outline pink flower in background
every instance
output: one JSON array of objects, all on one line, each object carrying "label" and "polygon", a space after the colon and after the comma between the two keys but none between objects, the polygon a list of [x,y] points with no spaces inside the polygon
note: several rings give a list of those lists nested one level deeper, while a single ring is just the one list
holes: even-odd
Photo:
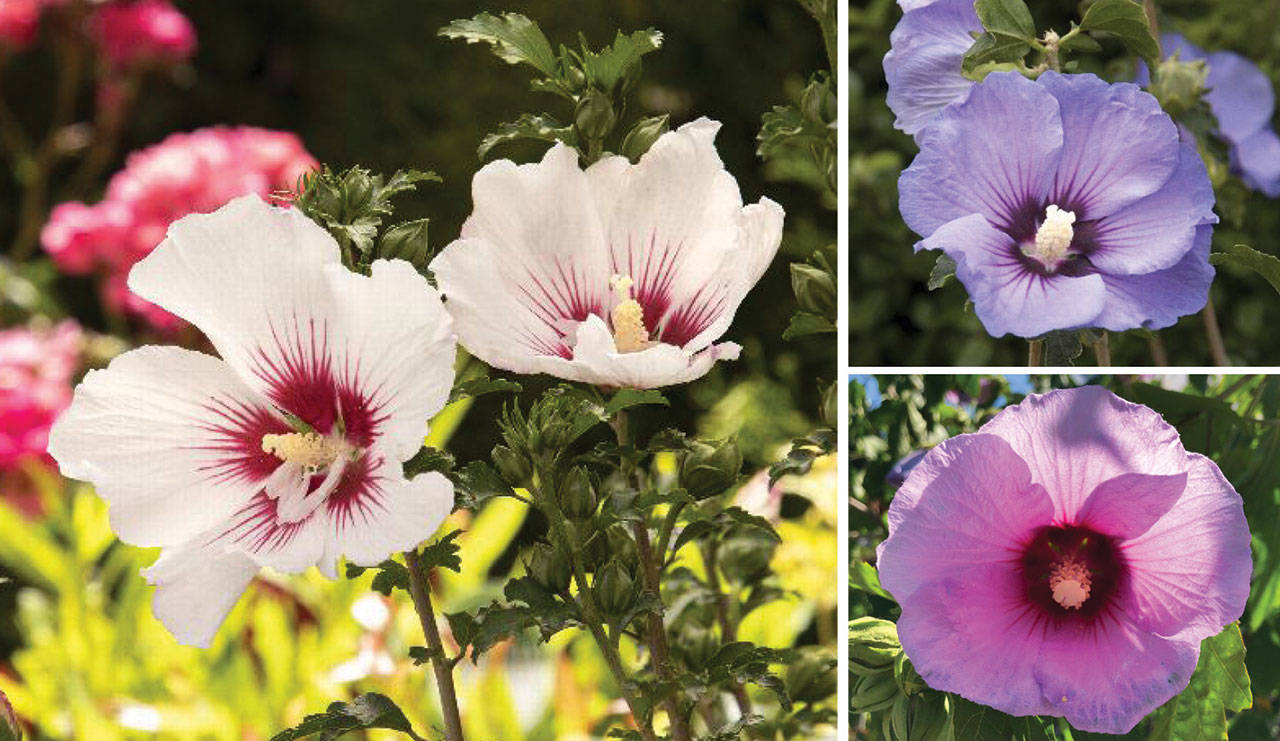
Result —
[{"label": "pink flower in background", "polygon": [[1127,402],[1097,386],[1034,395],[1000,413],[977,433],[955,436],[932,449],[908,476],[889,507],[889,536],[877,553],[881,582],[903,606],[898,631],[906,653],[927,684],[1013,715],[1059,715],[1081,730],[1123,734],[1187,685],[1197,663],[1201,642],[1241,616],[1248,596],[1251,571],[1250,537],[1240,497],[1209,458],[1185,451],[1176,430],[1150,409]]},{"label": "pink flower in background", "polygon": [[171,135],[160,143],[129,155],[125,168],[111,177],[104,200],[94,206],[76,202],[57,205],[41,235],[44,248],[62,271],[72,274],[103,274],[103,303],[111,310],[138,317],[157,330],[171,333],[185,325],[181,320],[127,291],[124,280],[130,268],[162,241],[170,223],[186,214],[211,212],[238,196],[249,194],[264,196],[293,189],[302,175],[318,165],[293,133],[250,127],[219,127]]},{"label": "pink flower in background", "polygon": [[194,53],[196,46],[196,32],[190,21],[166,0],[139,0],[107,3],[94,10],[89,29],[109,67],[119,69],[141,64],[171,64],[186,61]]},{"label": "pink flower in background", "polygon": [[0,46],[7,46],[22,48],[30,44],[35,38],[38,28],[43,3],[39,0],[0,0]]},{"label": "pink flower in background", "polygon": [[31,329],[24,327],[0,330],[0,471],[15,471],[25,460],[48,459],[45,451],[50,427],[57,416],[70,403],[72,394],[72,379],[79,367],[83,333],[76,321],[66,320],[50,329]]}]

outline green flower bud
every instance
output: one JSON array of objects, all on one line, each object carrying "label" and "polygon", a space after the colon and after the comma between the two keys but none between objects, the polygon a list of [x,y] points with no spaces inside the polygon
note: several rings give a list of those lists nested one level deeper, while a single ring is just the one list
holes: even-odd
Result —
[{"label": "green flower bud", "polygon": [[352,216],[364,213],[372,199],[374,188],[374,182],[369,172],[361,168],[353,167],[346,174],[343,180],[342,187],[346,216]]},{"label": "green flower bud", "polygon": [[675,637],[675,650],[688,668],[696,672],[704,669],[721,646],[720,642],[717,636],[710,630],[695,624],[691,624],[679,631]]},{"label": "green flower bud", "polygon": [[836,121],[838,108],[835,91],[831,87],[828,76],[823,75],[812,78],[803,93],[801,98],[800,109],[806,118],[819,123],[828,124]]},{"label": "green flower bud", "polygon": [[593,589],[601,607],[609,616],[622,616],[634,603],[638,592],[638,588],[629,572],[614,558],[595,574]]},{"label": "green flower bud", "polygon": [[526,565],[526,569],[535,582],[553,594],[561,594],[567,591],[572,577],[572,568],[567,558],[561,552],[547,544],[536,544],[532,550],[528,561]]},{"label": "green flower bud", "polygon": [[694,442],[682,460],[679,480],[682,487],[695,499],[702,499],[722,493],[736,483],[742,464],[742,457],[734,439],[714,445],[699,441]]},{"label": "green flower bud", "polygon": [[821,268],[805,263],[791,263],[790,268],[792,288],[798,304],[802,310],[821,316],[835,316],[836,310],[837,292],[834,276]]},{"label": "green flower bud", "polygon": [[794,701],[815,703],[834,695],[837,689],[836,660],[819,650],[805,650],[798,659],[788,666],[785,679],[787,694]]},{"label": "green flower bud", "polygon": [[516,453],[506,446],[499,444],[494,447],[491,452],[491,458],[501,474],[508,483],[519,485],[527,481],[531,472],[529,463],[524,456]]},{"label": "green flower bud", "polygon": [[900,695],[899,688],[891,674],[877,675],[858,677],[851,687],[850,702],[850,710],[861,713],[869,713],[890,708]]},{"label": "green flower bud", "polygon": [[566,67],[564,78],[568,81],[570,89],[574,92],[580,92],[585,88],[587,79],[583,70],[574,64],[570,64]]},{"label": "green flower bud", "polygon": [[740,536],[728,539],[721,544],[718,551],[721,570],[728,579],[739,584],[749,583],[764,575],[770,564],[776,544],[773,540],[764,537]]},{"label": "green flower bud", "polygon": [[573,467],[565,477],[560,490],[560,506],[566,516],[574,520],[585,520],[594,515],[597,505],[597,498],[588,473],[583,467]]},{"label": "green flower bud", "polygon": [[327,171],[321,174],[314,175],[307,180],[307,189],[299,196],[299,204],[309,216],[327,216],[335,220],[340,219],[343,208],[343,195],[332,174]]},{"label": "green flower bud", "polygon": [[389,259],[402,259],[420,269],[426,267],[430,257],[428,241],[428,219],[421,219],[401,223],[390,228],[382,235],[379,252],[380,256]]},{"label": "green flower bud", "polygon": [[861,676],[887,673],[895,667],[895,660],[903,653],[897,634],[896,625],[890,621],[867,617],[862,617],[849,622],[848,634],[850,657],[850,671]]},{"label": "green flower bud", "polygon": [[638,160],[655,143],[657,139],[669,130],[669,116],[665,114],[661,116],[645,118],[637,122],[625,136],[620,147],[620,153],[633,161]]},{"label": "green flower bud", "polygon": [[615,112],[608,96],[596,90],[588,90],[579,101],[575,113],[575,127],[585,140],[602,140],[612,131],[617,121]]},{"label": "green flower bud", "polygon": [[894,675],[903,693],[909,696],[918,694],[927,689],[928,685],[914,668],[904,651],[899,651],[893,662]]},{"label": "green flower bud", "polygon": [[1185,62],[1174,58],[1161,62],[1149,87],[1151,92],[1170,115],[1176,116],[1191,110],[1200,103],[1205,92],[1208,69],[1203,60]]}]

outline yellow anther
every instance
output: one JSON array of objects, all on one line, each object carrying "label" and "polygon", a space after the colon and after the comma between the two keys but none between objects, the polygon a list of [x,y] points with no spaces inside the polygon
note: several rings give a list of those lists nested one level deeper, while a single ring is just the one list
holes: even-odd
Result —
[{"label": "yellow anther", "polygon": [[296,463],[308,470],[318,470],[331,464],[343,453],[345,445],[340,441],[314,432],[297,432],[293,433],[264,435],[262,439],[262,450],[277,457],[282,461]]},{"label": "yellow anther", "polygon": [[1073,225],[1078,217],[1072,212],[1061,209],[1056,205],[1049,205],[1046,210],[1045,218],[1036,233],[1034,245],[1029,254],[1051,270],[1066,258],[1074,236]]},{"label": "yellow anther", "polygon": [[648,331],[644,323],[643,308],[631,295],[631,287],[635,284],[630,276],[615,275],[610,278],[610,284],[618,295],[619,302],[612,310],[610,316],[613,329],[614,343],[618,352],[623,353],[637,352],[657,344],[650,339]]}]

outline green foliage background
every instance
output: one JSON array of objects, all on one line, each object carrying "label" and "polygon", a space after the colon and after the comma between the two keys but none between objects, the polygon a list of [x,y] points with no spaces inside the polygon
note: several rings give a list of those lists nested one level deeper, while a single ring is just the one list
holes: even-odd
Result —
[{"label": "green foliage background", "polygon": [[[1017,337],[991,338],[965,303],[968,296],[957,280],[932,293],[926,287],[937,253],[914,254],[911,247],[919,239],[903,222],[897,208],[897,177],[918,151],[911,138],[892,128],[893,116],[885,104],[886,85],[881,61],[889,48],[889,34],[902,14],[894,0],[867,0],[850,6],[850,224],[850,363],[855,366],[1025,365],[1028,343]],[[1272,0],[1157,0],[1161,31],[1177,31],[1206,50],[1232,50],[1254,61],[1275,81],[1280,81],[1280,27],[1275,23],[1280,5]],[[1261,276],[1231,267],[1220,267],[1211,293],[1229,357],[1232,364],[1276,364],[1280,354],[1269,330],[1280,318],[1280,298]],[[1219,189],[1217,213],[1223,218],[1214,235],[1215,251],[1243,243],[1270,255],[1280,255],[1280,204],[1233,183]],[[1212,361],[1199,314],[1159,332],[1172,365],[1212,365]],[[1078,20],[1090,0],[1027,0],[1038,26],[1066,33],[1070,20]],[[1146,336],[1132,331],[1110,337],[1114,365],[1154,365]],[[1108,44],[1103,59],[1084,58],[1083,69],[1116,81],[1132,79],[1132,63],[1117,44]]]},{"label": "green foliage background", "polygon": [[[1280,727],[1280,483],[1280,377],[1251,375],[1153,377],[1084,375],[1076,376],[1030,376],[1035,392],[1091,384],[1103,385],[1124,398],[1156,410],[1179,431],[1184,447],[1212,458],[1241,495],[1253,539],[1254,568],[1248,605],[1239,625],[1244,647],[1232,628],[1203,644],[1200,663],[1189,687],[1122,738],[1174,741],[1229,738],[1248,741],[1276,738]],[[882,403],[873,406],[861,381],[850,382],[850,619],[868,616],[895,621],[900,608],[880,586],[874,567],[876,546],[887,536],[885,516],[895,488],[884,480],[893,464],[913,450],[927,449],[956,434],[976,431],[1006,406],[1020,402],[1025,394],[1012,391],[1008,378],[999,375],[876,376]],[[953,738],[1016,738],[1026,741],[1121,738],[1070,730],[1063,722],[1018,719],[1016,735],[1012,720],[998,712],[948,696]],[[879,721],[853,714],[850,738],[882,739]],[[929,690],[915,695],[917,704],[939,694]],[[978,726],[991,735],[973,733]]]}]

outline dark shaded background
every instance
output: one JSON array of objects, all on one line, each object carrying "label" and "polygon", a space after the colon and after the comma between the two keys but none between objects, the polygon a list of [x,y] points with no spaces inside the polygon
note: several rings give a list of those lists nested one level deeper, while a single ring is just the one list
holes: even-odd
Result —
[{"label": "dark shaded background", "polygon": [[[897,208],[897,177],[918,151],[911,138],[892,128],[893,115],[884,103],[887,89],[881,62],[889,47],[889,34],[902,14],[894,0],[854,0],[850,9],[850,271],[850,364],[855,366],[1026,365],[1027,341],[1017,337],[991,338],[966,304],[967,293],[954,279],[940,290],[929,292],[926,284],[937,253],[912,254],[917,237],[903,222]],[[1162,30],[1176,30],[1206,50],[1232,50],[1253,60],[1276,81],[1280,78],[1280,2],[1272,0],[1156,0]],[[1280,352],[1271,329],[1280,323],[1280,298],[1260,276],[1220,267],[1211,293],[1231,363],[1260,365],[1280,363]],[[1235,187],[1219,190],[1217,211],[1222,218],[1214,237],[1215,248],[1244,243],[1267,254],[1280,255],[1280,203]],[[1194,315],[1159,333],[1173,365],[1212,365],[1200,315]],[[1058,0],[1027,0],[1040,30],[1051,26],[1063,34],[1089,3]],[[1153,365],[1146,335],[1132,331],[1110,337],[1114,365]],[[1131,79],[1133,69],[1115,44],[1106,45],[1111,57],[1089,59],[1083,68],[1115,81]],[[1091,366],[1093,358],[1087,351],[1077,363]]]}]

